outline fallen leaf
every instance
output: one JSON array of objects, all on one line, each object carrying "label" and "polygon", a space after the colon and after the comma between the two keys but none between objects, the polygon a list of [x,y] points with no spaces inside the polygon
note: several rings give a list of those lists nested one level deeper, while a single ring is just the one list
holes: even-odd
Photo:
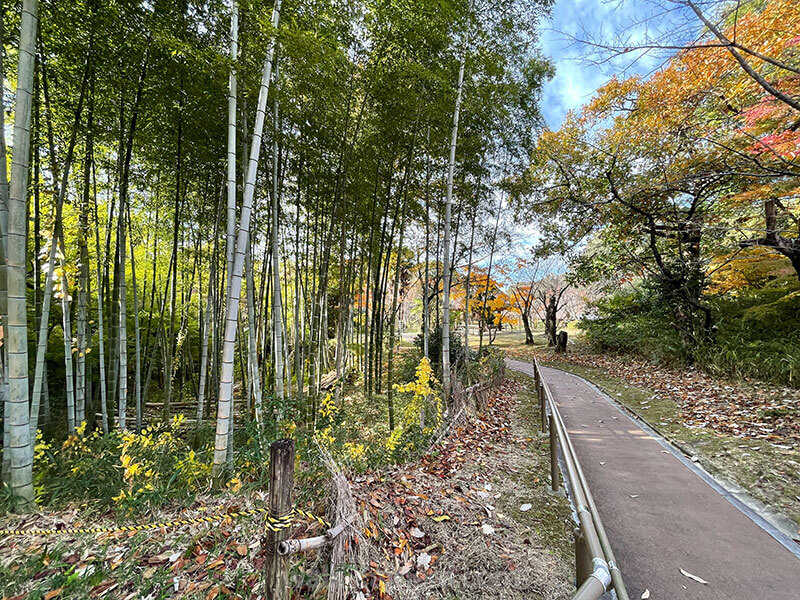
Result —
[{"label": "fallen leaf", "polygon": [[216,586],[212,588],[211,588],[206,596],[206,600],[214,600],[219,594],[221,590],[220,591],[220,586]]},{"label": "fallen leaf", "polygon": [[442,515],[438,516],[432,517],[432,520],[436,522],[441,522],[450,520],[452,518],[448,515]]},{"label": "fallen leaf", "polygon": [[425,535],[423,531],[416,527],[412,527],[414,528],[411,528],[410,533],[413,537],[417,538],[421,538]]},{"label": "fallen leaf", "polygon": [[680,572],[685,576],[699,583],[707,585],[709,582],[680,568]]},{"label": "fallen leaf", "polygon": [[493,526],[487,523],[483,523],[481,527],[481,529],[484,535],[491,535],[495,533],[495,530]]},{"label": "fallen leaf", "polygon": [[248,551],[248,549],[246,545],[238,545],[236,548],[237,555],[238,554],[243,557],[247,555]]},{"label": "fallen leaf", "polygon": [[43,600],[50,600],[54,598],[55,598],[61,594],[64,588],[62,587],[61,587],[54,590],[49,591],[43,595]]}]

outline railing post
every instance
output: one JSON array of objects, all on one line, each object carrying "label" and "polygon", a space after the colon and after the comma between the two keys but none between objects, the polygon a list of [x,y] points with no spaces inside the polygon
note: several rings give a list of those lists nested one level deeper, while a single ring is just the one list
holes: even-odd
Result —
[{"label": "railing post", "polygon": [[592,572],[592,556],[584,534],[580,528],[574,529],[575,549],[576,571],[576,587],[579,588]]},{"label": "railing post", "polygon": [[[272,443],[270,447],[270,485],[269,489],[270,517],[279,518],[288,514],[292,507],[293,479],[295,455],[294,441],[290,439],[283,439]],[[278,555],[277,550],[278,543],[285,540],[289,537],[289,531],[287,527],[276,532],[268,530],[265,535],[267,555],[264,568],[265,584],[265,597],[271,600],[288,600],[289,596],[288,583],[288,557]]]},{"label": "railing post", "polygon": [[540,401],[540,409],[541,421],[542,433],[546,433],[547,429],[547,418],[546,397],[544,388],[543,383],[540,382],[540,391],[539,395]]},{"label": "railing post", "polygon": [[549,440],[550,448],[551,483],[551,489],[554,491],[558,491],[560,487],[560,474],[558,462],[557,442],[557,438],[555,426],[555,416],[551,413],[549,417],[550,436]]}]

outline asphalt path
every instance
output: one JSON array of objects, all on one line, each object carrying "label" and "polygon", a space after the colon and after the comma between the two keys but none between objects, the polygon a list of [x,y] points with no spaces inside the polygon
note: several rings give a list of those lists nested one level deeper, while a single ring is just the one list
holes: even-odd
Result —
[{"label": "asphalt path", "polygon": [[[622,572],[631,599],[639,599],[647,589],[651,600],[800,600],[800,559],[775,538],[757,515],[729,500],[724,490],[706,474],[688,464],[685,458],[630,417],[607,396],[582,379],[556,369],[542,368],[543,375],[559,408],[587,479]],[[530,363],[507,361],[509,367],[533,375],[533,368]],[[681,573],[681,569],[708,582],[703,585]]]}]

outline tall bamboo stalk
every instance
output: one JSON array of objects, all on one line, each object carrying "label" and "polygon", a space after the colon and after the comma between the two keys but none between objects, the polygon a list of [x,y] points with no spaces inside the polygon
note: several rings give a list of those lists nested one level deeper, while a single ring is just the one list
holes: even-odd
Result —
[{"label": "tall bamboo stalk", "polygon": [[8,398],[5,417],[9,422],[9,441],[7,449],[11,456],[9,482],[18,510],[27,511],[33,507],[32,462],[33,457],[28,402],[28,343],[26,297],[27,194],[30,145],[30,124],[38,17],[38,0],[23,0],[21,20],[12,161],[12,169],[8,208],[7,256],[8,308],[7,339],[8,349]]},{"label": "tall bamboo stalk", "polygon": [[[280,222],[278,193],[279,189],[278,178],[278,160],[279,106],[277,100],[274,100],[272,160],[272,279],[273,286],[272,295],[273,302],[272,309],[274,340],[273,349],[275,371],[275,393],[280,402],[284,401],[284,354],[282,308],[282,296],[279,266]],[[275,72],[275,80],[277,83],[277,66]]]},{"label": "tall bamboo stalk", "polygon": [[232,7],[230,37],[230,54],[231,66],[229,72],[227,137],[227,211],[226,234],[226,276],[229,282],[233,267],[236,226],[236,176],[237,102],[237,78],[236,65],[238,58],[238,35],[239,25],[238,0],[233,0]]},{"label": "tall bamboo stalk", "polygon": [[64,349],[66,395],[68,430],[71,434],[80,423],[76,421],[76,413],[74,379],[71,316],[71,299],[68,280],[66,274],[66,251],[63,238],[63,230],[59,227],[58,237],[54,239],[51,254],[57,253],[56,245],[60,248],[61,262],[61,290],[62,326]]},{"label": "tall bamboo stalk", "polygon": [[213,338],[212,328],[214,311],[214,298],[216,291],[216,275],[218,240],[218,236],[220,217],[220,208],[218,204],[216,212],[214,231],[214,243],[210,263],[205,318],[202,333],[200,368],[198,390],[198,398],[197,419],[198,425],[203,422],[206,390],[208,375],[209,336],[211,332]]},{"label": "tall bamboo stalk", "polygon": [[253,403],[254,413],[258,423],[262,422],[262,391],[257,352],[256,325],[254,301],[255,297],[254,291],[255,283],[253,272],[252,247],[248,244],[245,269],[246,277],[247,310],[248,314],[247,320],[248,328],[248,374]]},{"label": "tall bamboo stalk", "polygon": [[[5,135],[5,110],[4,93],[0,93],[0,158],[0,205],[0,318],[4,324],[8,322],[7,277],[6,268],[8,220],[9,190],[7,167],[7,149]],[[6,415],[8,374],[7,365],[7,344],[3,343],[0,353],[0,403]],[[10,455],[7,450],[7,445],[9,440],[8,425],[7,417],[4,421],[4,430],[3,434],[4,444],[2,479],[5,483],[8,472]],[[4,19],[0,19],[0,82],[5,82],[4,58],[5,54],[4,37]],[[0,0],[0,15],[5,15],[5,1]]]},{"label": "tall bamboo stalk", "polygon": [[[245,252],[249,243],[250,221],[270,83],[276,44],[276,38],[279,21],[281,0],[276,0],[272,15],[272,26],[274,30],[267,53],[262,75],[248,167],[246,173],[241,215],[234,256],[234,262],[226,307],[225,327],[216,430],[215,449],[212,473],[216,478],[220,477],[227,462],[229,434],[232,430],[232,416],[234,356]],[[235,156],[229,156],[229,160],[235,160]]]},{"label": "tall bamboo stalk", "polygon": [[[141,357],[141,332],[139,310],[138,291],[133,238],[129,234],[131,271],[131,275],[134,322],[135,362],[135,377],[134,381],[136,421],[136,431],[141,433],[142,425],[142,401],[141,368],[142,364]],[[131,225],[130,208],[128,205],[127,217],[129,230]]]},{"label": "tall bamboo stalk", "polygon": [[[460,61],[455,105],[453,115],[453,120],[448,167],[444,224],[443,273],[442,328],[442,344],[443,394],[445,403],[449,402],[451,386],[450,367],[450,325],[449,321],[451,272],[450,259],[451,212],[456,151],[461,103],[462,99],[465,66],[468,43],[468,34],[465,40],[464,47]],[[471,14],[473,1],[470,0],[469,11]]]},{"label": "tall bamboo stalk", "polygon": [[[63,171],[59,181],[59,172],[56,160],[56,153],[45,65],[42,63],[42,79],[47,111],[48,143],[50,148],[51,168],[56,199],[54,210],[54,222],[42,308],[37,346],[36,364],[29,422],[32,437],[36,434],[45,368],[45,355],[49,330],[49,313],[52,295],[55,270],[55,262],[59,241],[63,235],[62,211],[77,138],[90,69],[90,61],[87,60],[77,105],[74,114],[74,120],[66,154]],[[66,279],[65,275],[62,279],[62,310],[67,309],[63,317],[65,356],[65,366],[71,378],[72,373],[71,362],[71,332],[69,328],[69,315]],[[74,395],[71,379],[67,382],[68,424],[70,432],[74,430]],[[66,259],[62,250],[62,261]]]}]

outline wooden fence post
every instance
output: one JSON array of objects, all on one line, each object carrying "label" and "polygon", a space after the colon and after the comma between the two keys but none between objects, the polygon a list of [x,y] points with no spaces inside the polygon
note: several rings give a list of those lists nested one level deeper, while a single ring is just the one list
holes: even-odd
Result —
[{"label": "wooden fence post", "polygon": [[[283,439],[272,443],[270,447],[270,485],[269,490],[270,516],[276,518],[282,517],[289,513],[292,507],[293,481],[295,454],[294,441],[290,439]],[[264,568],[265,588],[265,597],[269,600],[288,600],[288,557],[277,555],[277,544],[289,537],[289,529],[285,528],[276,532],[267,530],[265,538],[266,542],[267,557]]]}]

